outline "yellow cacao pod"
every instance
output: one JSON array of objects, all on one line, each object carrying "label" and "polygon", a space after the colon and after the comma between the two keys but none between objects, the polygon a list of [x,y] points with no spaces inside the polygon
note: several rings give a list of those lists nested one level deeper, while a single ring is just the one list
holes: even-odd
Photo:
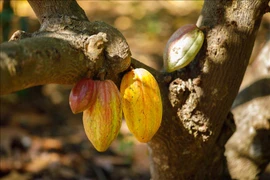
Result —
[{"label": "yellow cacao pod", "polygon": [[90,107],[87,110],[83,111],[83,124],[86,134],[88,138],[96,149],[98,151],[102,152],[108,149],[108,148],[112,142],[117,136],[119,132],[121,126],[122,118],[122,114],[121,97],[118,89],[114,83],[110,80],[106,80],[104,81],[96,81],[98,90],[97,94],[97,98],[94,105]]},{"label": "yellow cacao pod", "polygon": [[140,142],[146,142],[150,141],[155,134],[159,128],[161,123],[162,117],[162,103],[159,86],[152,74],[146,70],[142,68],[138,68],[132,70],[125,74],[122,80],[121,84],[120,91],[122,98],[123,111],[128,128]]}]

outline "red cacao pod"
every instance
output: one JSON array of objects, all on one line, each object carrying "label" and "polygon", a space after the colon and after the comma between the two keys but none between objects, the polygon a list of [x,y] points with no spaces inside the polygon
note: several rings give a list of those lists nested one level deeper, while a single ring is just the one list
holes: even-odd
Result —
[{"label": "red cacao pod", "polygon": [[69,97],[69,101],[70,107],[72,111],[74,114],[79,113],[85,110],[94,104],[96,100],[97,94],[97,86],[94,80],[88,79],[85,78],[76,83],[76,84],[72,89]]},{"label": "red cacao pod", "polygon": [[98,87],[97,98],[94,105],[89,108],[83,112],[83,124],[86,134],[88,138],[96,149],[101,152],[105,151],[109,147],[112,142],[117,136],[119,132],[121,126],[122,120],[122,109],[120,93],[118,89],[114,83],[110,80],[106,80],[102,81],[96,81]]}]

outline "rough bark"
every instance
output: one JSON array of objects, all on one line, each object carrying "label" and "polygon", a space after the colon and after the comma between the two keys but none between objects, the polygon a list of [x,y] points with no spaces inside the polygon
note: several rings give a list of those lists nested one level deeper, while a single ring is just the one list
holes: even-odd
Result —
[{"label": "rough bark", "polygon": [[[118,77],[120,73],[128,68],[130,64],[130,51],[127,42],[120,32],[114,28],[103,22],[89,22],[86,17],[84,12],[78,5],[75,0],[62,1],[52,0],[48,1],[37,0],[33,1],[29,1],[41,23],[41,27],[39,31],[32,34],[20,31],[14,33],[10,41],[17,41],[15,42],[8,42],[1,44],[0,69],[1,78],[3,78],[0,83],[0,94],[5,94],[20,90],[29,87],[46,83],[71,84],[75,83],[80,78],[84,77],[95,78],[99,78],[99,74],[104,74],[109,78],[117,82],[121,79]],[[59,63],[54,66],[59,68],[54,68],[52,76],[48,76],[49,72],[45,71],[50,67],[54,67],[50,58],[55,57],[59,59],[53,63]],[[29,72],[34,72],[38,77],[32,76],[31,78]],[[29,71],[30,65],[32,69]],[[59,66],[64,64],[66,66]],[[63,67],[67,67],[65,70]]]},{"label": "rough bark", "polygon": [[[219,179],[224,173],[224,145],[233,132],[233,125],[230,127],[231,114],[228,112],[237,93],[247,65],[262,15],[269,9],[267,0],[241,1],[212,0],[205,1],[200,22],[198,24],[203,30],[206,36],[206,40],[199,54],[191,64],[182,70],[170,74],[157,72],[141,63],[134,61],[133,66],[149,69],[155,76],[159,83],[163,99],[164,114],[162,124],[157,134],[149,143],[149,148],[151,159],[151,174],[153,179]],[[1,75],[6,73],[6,81],[14,82],[9,85],[1,84],[1,94],[7,93],[28,87],[45,83],[73,83],[83,76],[97,78],[100,73],[105,71],[109,77],[116,81],[121,79],[118,74],[129,66],[130,51],[122,35],[112,27],[100,22],[88,22],[83,11],[73,7],[78,5],[72,1],[63,1],[53,0],[49,1],[29,0],[30,3],[42,24],[39,32],[29,35],[22,33],[13,37],[14,40],[19,39],[16,43],[10,42],[1,46]],[[61,73],[62,69],[55,68],[53,73],[55,76],[48,77],[46,73],[38,78],[34,77],[28,81],[20,80],[29,76],[26,72],[29,66],[19,62],[39,61],[44,62],[52,55],[58,54],[53,50],[47,55],[48,49],[36,49],[30,45],[30,50],[34,52],[41,51],[41,53],[31,53],[36,58],[26,56],[24,60],[20,60],[20,54],[25,55],[24,49],[20,48],[23,43],[29,43],[27,37],[37,42],[41,38],[49,38],[49,43],[62,55],[59,61],[67,67],[72,67],[74,63],[73,59],[79,59],[74,70]],[[73,58],[64,56],[65,50],[69,44]],[[99,36],[101,40],[91,44],[92,35]],[[34,62],[39,64],[39,70],[48,65],[45,63]],[[52,67],[57,61],[48,60],[48,64]],[[59,49],[55,47],[56,39],[59,40]],[[7,47],[14,49],[14,53],[8,52]],[[67,73],[74,73],[72,77],[66,78]],[[11,60],[11,69],[8,68],[10,64],[6,62]],[[6,91],[2,90],[2,86],[6,86]],[[21,79],[13,73],[21,75]],[[80,69],[85,64],[86,68]],[[15,83],[17,88],[12,88]],[[98,34],[100,32],[107,35]]]},{"label": "rough bark", "polygon": [[27,88],[32,86],[51,83],[72,84],[76,80],[85,75],[84,73],[88,71],[87,60],[82,52],[72,48],[66,41],[50,38],[38,38],[29,38],[22,40],[19,42],[13,42],[3,43],[1,46],[1,59],[0,63],[1,71],[1,94],[4,94],[18,90]]},{"label": "rough bark", "polygon": [[[256,35],[262,16],[266,11],[268,7],[268,1],[205,1],[202,11],[200,22],[197,23],[204,31],[206,35],[206,40],[201,51],[193,63],[183,70],[170,75],[173,82],[161,84],[164,101],[164,113],[162,125],[154,139],[149,143],[149,147],[151,158],[151,174],[153,179],[220,179],[224,173],[225,166],[224,149],[224,145],[233,132],[234,128],[229,111],[234,99],[236,96],[249,60]],[[169,94],[169,102],[167,94]]]},{"label": "rough bark", "polygon": [[[41,24],[42,24],[49,19],[53,17],[56,17],[60,15],[70,16],[71,17],[82,20],[83,21],[88,21],[88,19],[85,13],[77,3],[77,2],[73,0],[59,1],[49,0],[44,6],[44,1],[40,0],[28,0],[28,1],[35,13],[37,17]],[[57,23],[57,22],[58,21],[54,22]]]}]

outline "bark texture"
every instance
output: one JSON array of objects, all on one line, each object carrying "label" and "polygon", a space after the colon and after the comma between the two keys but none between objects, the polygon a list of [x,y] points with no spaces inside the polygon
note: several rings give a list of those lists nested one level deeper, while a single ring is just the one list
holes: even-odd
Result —
[{"label": "bark texture", "polygon": [[86,56],[82,52],[72,48],[66,41],[52,38],[38,38],[29,38],[22,40],[19,42],[13,42],[3,43],[1,46],[1,59],[0,63],[1,73],[1,94],[4,94],[33,86],[50,83],[56,83],[69,84],[83,76],[84,76],[88,69]]},{"label": "bark texture", "polygon": [[[225,153],[229,172],[233,179],[263,179],[261,175],[269,162],[270,162],[270,92],[270,63],[269,65],[270,56],[269,52],[270,48],[270,40],[269,33],[265,33],[267,35],[263,37],[266,42],[257,57],[247,69],[244,80],[244,88],[237,96],[232,108],[232,111],[234,115],[236,127],[236,131],[226,144],[226,149]],[[268,176],[266,172],[264,176]],[[270,31],[270,29],[266,30]],[[269,173],[268,178],[269,180]]]},{"label": "bark texture", "polygon": [[173,81],[161,85],[164,102],[164,113],[162,125],[157,134],[149,144],[149,148],[151,157],[151,174],[153,179],[219,179],[223,176],[225,169],[224,146],[229,137],[231,136],[234,130],[230,108],[236,96],[248,63],[256,35],[262,16],[268,9],[268,1],[205,1],[200,20],[198,24],[204,31],[206,36],[206,40],[201,51],[197,57],[188,67],[173,74],[167,75]]},{"label": "bark texture", "polygon": [[[88,19],[85,13],[77,3],[76,1],[72,0],[61,1],[57,1],[51,0],[45,4],[44,5],[44,1],[40,0],[28,0],[28,1],[35,13],[41,24],[45,23],[44,22],[44,21],[48,21],[50,18],[59,16],[63,15],[72,17],[78,19],[87,21]],[[57,23],[57,22],[58,21],[54,22]]]},{"label": "bark texture", "polygon": [[[130,56],[131,55],[128,44],[122,34],[114,28],[103,22],[89,22],[83,10],[78,5],[75,0],[62,1],[54,0],[44,1],[40,0],[30,1],[30,4],[34,10],[41,24],[40,30],[32,34],[20,31],[16,31],[10,40],[16,42],[8,42],[1,44],[0,67],[1,73],[0,94],[5,94],[20,90],[29,87],[46,83],[71,84],[76,83],[81,77],[86,77],[99,79],[99,75],[103,74],[110,79],[114,80],[115,82],[120,81],[119,74],[130,66],[131,61]],[[53,57],[57,58],[53,64],[52,61]],[[54,69],[52,74],[52,70],[46,71],[49,68]],[[37,76],[31,76],[32,71]]]}]

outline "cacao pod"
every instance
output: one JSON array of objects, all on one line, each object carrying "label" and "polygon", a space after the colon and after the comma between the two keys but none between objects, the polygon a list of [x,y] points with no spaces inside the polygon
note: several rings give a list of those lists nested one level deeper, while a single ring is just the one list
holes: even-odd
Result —
[{"label": "cacao pod", "polygon": [[120,93],[121,91],[122,102],[124,115],[128,128],[140,142],[146,142],[150,141],[159,128],[161,124],[162,116],[162,103],[159,86],[152,74],[146,70],[142,68],[138,68],[132,70],[125,74],[121,82]]},{"label": "cacao pod", "polygon": [[85,78],[76,83],[74,87],[72,89],[69,98],[69,104],[71,109],[74,114],[79,113],[83,111],[94,104],[96,99],[97,91],[96,84],[94,80],[88,79]]},{"label": "cacao pod", "polygon": [[105,151],[109,147],[112,142],[117,136],[119,132],[121,126],[122,120],[122,112],[121,99],[119,91],[115,84],[110,80],[105,80],[103,81],[96,81],[98,90],[97,94],[97,98],[94,105],[89,108],[83,112],[83,123],[84,129],[88,138],[96,149],[101,152]]},{"label": "cacao pod", "polygon": [[164,67],[165,71],[170,72],[177,70],[186,66],[193,60],[201,48],[204,40],[204,35],[202,31],[195,25],[191,24],[189,24],[180,28],[176,31],[173,34],[169,39],[166,45],[163,56],[164,63]]}]

